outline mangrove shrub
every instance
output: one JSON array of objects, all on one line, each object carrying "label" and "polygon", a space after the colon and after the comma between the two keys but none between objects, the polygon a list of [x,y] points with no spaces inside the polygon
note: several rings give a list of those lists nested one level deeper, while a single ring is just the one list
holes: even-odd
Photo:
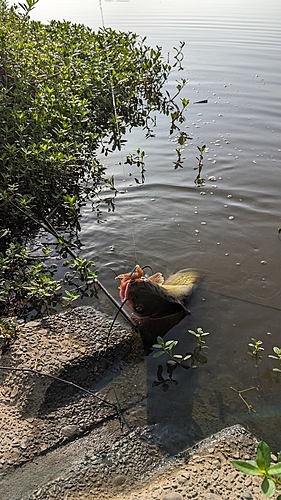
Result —
[{"label": "mangrove shrub", "polygon": [[[29,12],[39,0],[26,0],[26,3],[9,7],[5,0],[0,0],[0,236],[0,247],[3,259],[10,259],[10,255],[22,255],[16,259],[30,266],[30,259],[15,245],[6,253],[9,244],[20,245],[25,249],[32,235],[40,226],[49,229],[55,236],[60,233],[62,245],[69,248],[77,240],[73,233],[80,230],[81,207],[89,200],[95,206],[98,193],[105,188],[115,195],[114,179],[107,179],[106,169],[98,160],[97,153],[102,151],[106,154],[123,146],[126,130],[139,126],[143,127],[147,135],[151,134],[151,116],[157,111],[171,116],[174,127],[177,116],[182,120],[182,114],[178,106],[162,88],[173,66],[162,57],[161,47],[149,47],[145,40],[130,32],[120,32],[103,28],[96,32],[85,25],[56,21],[45,24],[30,19]],[[0,304],[4,302],[8,278],[2,265],[0,276]],[[13,266],[4,262],[10,274]],[[180,65],[178,56],[175,65]]]}]

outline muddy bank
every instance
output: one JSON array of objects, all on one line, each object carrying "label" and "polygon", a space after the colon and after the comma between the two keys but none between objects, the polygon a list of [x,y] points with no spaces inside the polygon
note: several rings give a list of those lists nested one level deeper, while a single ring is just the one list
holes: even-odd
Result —
[{"label": "muddy bank", "polygon": [[107,342],[112,319],[90,307],[81,307],[55,316],[27,324],[11,347],[1,358],[1,365],[35,370],[68,380],[91,391],[92,395],[53,379],[26,372],[0,371],[1,394],[0,407],[1,438],[0,443],[0,498],[12,500],[50,499],[69,500],[80,498],[109,499],[113,498],[175,500],[183,498],[202,498],[209,500],[244,498],[259,498],[255,481],[251,482],[234,470],[230,463],[230,458],[253,458],[256,444],[252,436],[239,426],[234,426],[175,458],[164,455],[155,443],[150,428],[146,424],[146,376],[144,368],[142,344],[139,335],[127,326],[119,323],[114,327]]}]

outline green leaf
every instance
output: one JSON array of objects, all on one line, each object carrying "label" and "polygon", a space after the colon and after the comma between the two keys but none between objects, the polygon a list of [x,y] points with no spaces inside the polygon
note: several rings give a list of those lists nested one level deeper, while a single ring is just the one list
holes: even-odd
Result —
[{"label": "green leaf", "polygon": [[191,330],[188,330],[188,334],[189,333],[193,335],[198,336],[198,335],[195,331]]},{"label": "green leaf", "polygon": [[171,341],[167,341],[164,346],[165,349],[170,351],[171,350],[178,344],[178,341],[174,340],[169,340]]},{"label": "green leaf", "polygon": [[270,466],[267,471],[270,475],[281,474],[281,464],[280,462]]},{"label": "green leaf", "polygon": [[271,455],[271,451],[268,445],[263,441],[262,441],[258,443],[257,451],[257,455],[256,460],[257,464],[261,471],[265,471],[270,467]]},{"label": "green leaf", "polygon": [[160,344],[164,343],[164,341],[162,337],[158,336],[157,339],[157,343]]},{"label": "green leaf", "polygon": [[177,341],[171,340],[167,340],[169,341],[165,342],[165,347],[166,347],[174,343],[175,342]]},{"label": "green leaf", "polygon": [[155,348],[160,349],[161,348],[162,350],[162,345],[158,344],[153,344],[152,347]]},{"label": "green leaf", "polygon": [[155,352],[153,355],[153,358],[156,358],[162,355],[163,354],[165,354],[165,351],[157,351],[159,352]]},{"label": "green leaf", "polygon": [[264,479],[261,485],[261,490],[263,494],[266,498],[269,498],[273,496],[275,492],[275,484],[273,480],[269,478],[264,478]]},{"label": "green leaf", "polygon": [[[281,495],[277,495],[279,496],[275,499],[277,500],[281,500]],[[281,229],[281,228],[280,227],[280,229]]]},{"label": "green leaf", "polygon": [[277,459],[278,463],[281,462],[281,450],[278,454],[278,455]]},{"label": "green leaf", "polygon": [[252,460],[245,461],[241,460],[236,460],[232,461],[232,463],[237,469],[246,474],[251,475],[256,475],[261,476],[263,475],[258,466],[256,462]]}]

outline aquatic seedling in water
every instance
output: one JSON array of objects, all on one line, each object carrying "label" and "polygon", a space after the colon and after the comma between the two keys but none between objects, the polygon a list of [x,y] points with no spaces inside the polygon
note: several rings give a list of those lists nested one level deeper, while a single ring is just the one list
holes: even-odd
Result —
[{"label": "aquatic seedling in water", "polygon": [[[204,342],[201,337],[204,335],[208,335],[209,333],[204,333],[201,328],[197,328],[196,331],[188,331],[197,337],[197,345],[193,352],[188,352],[184,355],[180,354],[173,354],[173,348],[178,344],[178,340],[168,340],[166,343],[161,336],[157,336],[157,344],[151,346],[158,350],[153,355],[154,359],[164,354],[168,355],[170,359],[166,363],[167,372],[169,376],[169,379],[164,379],[162,374],[163,372],[163,366],[159,364],[157,374],[157,381],[153,382],[153,386],[162,385],[164,392],[168,389],[167,381],[171,380],[177,382],[172,379],[172,375],[175,369],[179,366],[185,369],[193,368],[197,367],[195,363],[205,364],[207,361],[207,357],[202,354],[200,350],[209,346],[201,346]],[[191,364],[186,363],[190,359]]]},{"label": "aquatic seedling in water", "polygon": [[206,345],[202,345],[206,343],[205,342],[201,337],[209,335],[209,332],[204,332],[202,328],[198,327],[195,331],[191,330],[188,330],[188,332],[197,338],[197,345],[195,349],[194,348],[192,363],[192,368],[196,368],[196,366],[195,361],[196,361],[201,364],[203,364],[207,363],[207,357],[201,353],[202,349],[206,349],[209,347]]},{"label": "aquatic seedling in water", "polygon": [[157,339],[157,343],[152,346],[153,347],[160,350],[153,354],[153,357],[156,358],[162,355],[162,354],[166,354],[172,359],[167,362],[168,363],[172,366],[180,365],[184,368],[189,368],[190,366],[183,363],[185,361],[191,358],[192,354],[188,353],[184,356],[179,354],[173,354],[172,351],[174,347],[178,344],[178,340],[169,340],[165,342],[162,337],[158,336]]},{"label": "aquatic seedling in water", "polygon": [[198,169],[198,174],[194,181],[194,183],[198,186],[200,186],[205,183],[204,179],[201,178],[201,173],[203,166],[203,155],[206,149],[206,145],[204,145],[201,147],[197,146],[197,150],[198,149],[200,154],[198,158],[197,156],[196,158],[198,161],[198,167],[196,167],[193,169],[196,170]]},{"label": "aquatic seedling in water", "polygon": [[253,349],[248,353],[254,356],[257,356],[259,352],[263,351],[264,349],[264,348],[260,346],[264,343],[263,342],[259,340],[254,339],[256,338],[251,338],[252,342],[252,343],[247,344]]},{"label": "aquatic seedling in water", "polygon": [[192,357],[192,353],[186,353],[185,356],[178,354],[173,354],[172,349],[178,344],[178,340],[169,340],[165,342],[162,337],[158,336],[157,339],[157,344],[151,346],[159,350],[153,354],[153,357],[156,358],[166,353],[170,358],[166,363],[167,372],[169,376],[169,379],[164,379],[163,374],[163,366],[161,365],[158,366],[157,375],[157,381],[154,381],[152,385],[155,386],[162,385],[163,391],[166,392],[169,387],[168,382],[172,381],[177,384],[177,382],[172,379],[172,375],[175,369],[179,366],[186,369],[190,369],[190,365],[184,362]]},{"label": "aquatic seedling in water", "polygon": [[256,359],[256,361],[260,360],[263,358],[260,356],[260,352],[264,351],[264,349],[265,348],[261,347],[263,343],[261,340],[258,340],[254,338],[251,338],[252,342],[247,345],[251,348],[248,352],[248,353]]},{"label": "aquatic seedling in water", "polygon": [[194,331],[192,330],[188,330],[189,333],[193,335],[197,338],[197,347],[200,349],[208,348],[208,345],[202,345],[206,343],[205,342],[202,338],[204,336],[210,335],[209,334],[209,332],[203,332],[203,330],[202,328],[198,328]]},{"label": "aquatic seedling in water", "polygon": [[[257,453],[256,460],[235,460],[231,462],[238,470],[248,475],[262,476],[264,478],[261,485],[261,493],[267,498],[271,498],[276,492],[276,487],[281,487],[281,452],[279,452],[277,459],[277,463],[271,464],[271,451],[269,446],[264,441],[260,441],[257,448]],[[281,500],[281,494],[279,494],[275,500]]]},{"label": "aquatic seedling in water", "polygon": [[[279,361],[280,366],[281,368],[281,348],[277,347],[273,347],[273,351],[274,351],[276,355],[268,355],[269,358],[276,359]],[[281,369],[277,368],[273,368],[273,371],[277,372],[281,372]]]}]

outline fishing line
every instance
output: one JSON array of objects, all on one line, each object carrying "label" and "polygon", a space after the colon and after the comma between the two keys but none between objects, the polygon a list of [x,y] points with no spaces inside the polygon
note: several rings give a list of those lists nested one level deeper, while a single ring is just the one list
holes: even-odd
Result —
[{"label": "fishing line", "polygon": [[213,291],[207,290],[203,291],[205,292],[227,298],[234,300],[239,301],[250,304],[274,310],[281,312],[281,308],[264,304],[258,303],[250,300],[244,299],[239,298],[234,296],[228,295],[221,293]]},{"label": "fishing line", "polygon": [[[111,70],[109,67],[109,77],[111,94],[112,104],[115,122],[116,131],[118,139],[118,142],[121,138],[121,134],[118,122],[118,117],[117,113],[115,93]],[[135,260],[136,265],[138,261],[137,256],[135,236],[134,226],[132,220],[129,215],[129,219],[131,228],[131,233],[133,241],[134,254]],[[99,0],[99,4],[101,17],[101,21],[103,29],[106,29],[105,24],[104,15],[103,11],[102,0]],[[124,158],[121,149],[121,144],[119,150],[121,161],[123,168],[123,174],[125,179]],[[105,42],[107,54],[109,53],[109,49],[105,38]],[[109,62],[108,57],[107,58],[107,62]]]},{"label": "fishing line", "polygon": [[[128,298],[126,298],[118,308],[118,310],[113,320],[109,329],[106,341],[106,349],[108,346],[109,340],[111,332],[113,328],[115,322],[120,312],[123,313],[122,309],[126,302],[127,302]],[[130,320],[131,326],[135,328],[135,326],[130,317]]]}]

